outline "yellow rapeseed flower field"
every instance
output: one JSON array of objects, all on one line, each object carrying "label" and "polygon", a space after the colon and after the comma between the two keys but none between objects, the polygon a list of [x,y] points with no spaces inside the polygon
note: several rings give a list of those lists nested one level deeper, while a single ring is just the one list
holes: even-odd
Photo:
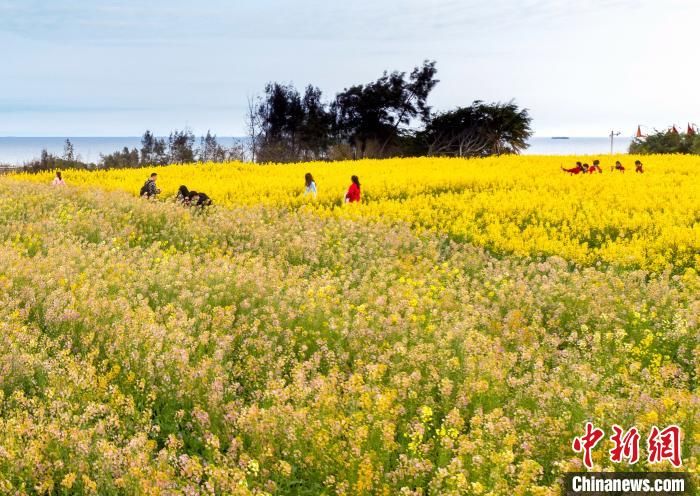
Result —
[{"label": "yellow rapeseed flower field", "polygon": [[[479,160],[415,159],[281,165],[206,164],[114,171],[63,171],[68,187],[49,186],[53,173],[0,176],[0,494],[256,495],[556,496],[566,473],[584,469],[583,456],[571,444],[589,422],[606,433],[591,455],[596,471],[628,471],[631,465],[611,460],[613,426],[640,429],[640,459],[634,471],[676,470],[669,460],[651,460],[647,440],[654,427],[679,426],[683,471],[700,484],[698,376],[700,370],[699,159],[694,157],[644,157],[646,173],[612,173],[605,157],[602,174],[571,176],[560,171],[573,157],[504,157]],[[181,183],[211,196],[216,204],[204,210],[177,205],[172,198]],[[152,170],[158,172],[161,201],[137,199],[139,189]],[[352,173],[361,177],[363,203],[342,203]],[[319,193],[316,199],[303,196],[305,172],[315,175]]]},{"label": "yellow rapeseed flower field", "polygon": [[[430,158],[355,161],[334,163],[309,163],[286,165],[256,165],[240,163],[180,165],[153,168],[100,171],[69,171],[64,174],[69,184],[137,193],[150,171],[158,172],[162,198],[172,197],[180,184],[205,192],[219,205],[240,206],[261,204],[274,207],[309,208],[321,215],[405,223],[418,231],[440,233],[487,248],[494,253],[531,257],[556,255],[583,265],[606,264],[657,271],[698,266],[700,255],[700,158],[693,156],[644,156],[645,174],[634,174],[634,156],[603,157],[602,174],[568,175],[559,168],[573,166],[576,157],[530,156],[509,156],[474,160]],[[346,208],[342,200],[353,173],[360,177],[363,193],[362,205]],[[315,202],[303,195],[305,172],[311,172],[316,180],[319,193]],[[27,181],[50,182],[51,173],[23,176]],[[618,158],[627,165],[626,173],[612,172],[611,167]]]}]

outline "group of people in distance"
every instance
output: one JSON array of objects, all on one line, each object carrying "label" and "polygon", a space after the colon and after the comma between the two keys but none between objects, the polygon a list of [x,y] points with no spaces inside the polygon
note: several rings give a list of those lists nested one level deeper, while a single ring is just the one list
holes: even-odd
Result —
[{"label": "group of people in distance", "polygon": [[[352,174],[351,179],[351,183],[345,195],[344,199],[345,203],[355,203],[361,201],[361,185],[358,176]],[[305,173],[305,194],[315,198],[317,194],[317,188],[316,183],[311,173]]]},{"label": "group of people in distance", "polygon": [[[563,171],[573,175],[576,174],[585,174],[602,173],[599,160],[594,160],[592,165],[580,162],[576,162],[576,167],[568,169],[562,166],[561,168]],[[611,172],[618,171],[624,173],[626,169],[618,159],[613,167],[611,165]],[[640,160],[635,160],[635,173],[644,173],[643,165]]]},{"label": "group of people in distance", "polygon": [[[190,191],[185,185],[181,185],[176,195],[175,201],[186,206],[193,206],[202,207],[209,206],[213,203],[210,197],[206,194],[202,192]],[[147,199],[155,199],[161,191],[157,186],[156,183],[158,177],[156,173],[152,173],[140,190],[140,196]]]},{"label": "group of people in distance", "polygon": [[[202,192],[192,191],[188,189],[186,185],[181,185],[178,190],[175,201],[185,206],[204,207],[212,205],[213,201],[208,195]],[[156,183],[158,178],[158,173],[152,173],[140,189],[139,196],[146,199],[155,199],[161,192]],[[351,175],[351,183],[345,195],[344,199],[345,203],[355,203],[361,201],[361,185],[357,175]],[[305,173],[305,190],[304,195],[316,198],[318,190],[314,179],[311,173]],[[65,186],[66,184],[62,177],[61,171],[57,171],[52,182],[52,186]]]},{"label": "group of people in distance", "polygon": [[[190,191],[185,185],[181,185],[178,190],[176,197],[176,201],[186,206],[191,206],[204,207],[212,205],[212,200],[208,195],[202,192]],[[152,173],[142,187],[139,194],[142,198],[151,199],[155,199],[161,191],[157,186],[156,183],[158,177],[157,173]],[[351,183],[345,195],[344,199],[346,203],[351,203],[360,202],[361,198],[361,185],[358,176],[354,175],[351,178]],[[315,198],[317,194],[317,188],[316,183],[311,173],[305,173],[305,190],[304,194]],[[57,177],[60,181],[60,173],[57,173]]]}]

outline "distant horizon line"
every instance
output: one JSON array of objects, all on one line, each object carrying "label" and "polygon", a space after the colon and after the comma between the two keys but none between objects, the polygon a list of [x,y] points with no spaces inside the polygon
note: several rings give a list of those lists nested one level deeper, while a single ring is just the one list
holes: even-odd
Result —
[{"label": "distant horizon line", "polygon": [[[101,139],[114,138],[119,139],[132,138],[141,139],[144,135],[105,135],[93,136],[49,135],[35,135],[29,136],[7,135],[5,136],[0,136],[0,139],[36,139],[40,138],[57,139]],[[581,139],[594,138],[601,138],[609,139],[610,135],[578,135],[555,134],[551,135],[535,135],[530,138],[541,138],[545,139],[558,138]],[[216,134],[216,138],[248,138],[248,136],[222,135]],[[615,136],[616,139],[627,138],[634,138],[634,135],[624,136]],[[168,138],[168,135],[153,135],[159,138],[164,137]]]}]

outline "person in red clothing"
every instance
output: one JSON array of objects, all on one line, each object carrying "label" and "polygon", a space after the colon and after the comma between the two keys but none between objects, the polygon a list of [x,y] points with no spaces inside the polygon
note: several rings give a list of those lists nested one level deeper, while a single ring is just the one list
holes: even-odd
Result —
[{"label": "person in red clothing", "polygon": [[561,169],[565,172],[566,172],[570,174],[578,174],[584,172],[583,164],[580,162],[576,162],[576,166],[575,168],[567,169],[562,166]]},{"label": "person in red clothing", "polygon": [[360,202],[361,196],[361,188],[360,184],[359,179],[355,174],[351,178],[352,182],[345,196],[345,202],[347,203]]},{"label": "person in red clothing", "polygon": [[644,173],[643,166],[642,162],[640,160],[636,160],[635,163],[635,172],[640,173]]},{"label": "person in red clothing", "polygon": [[596,160],[593,161],[593,165],[588,169],[589,174],[591,174],[596,173],[594,172],[602,173],[602,170],[600,166],[600,161],[596,159]]}]

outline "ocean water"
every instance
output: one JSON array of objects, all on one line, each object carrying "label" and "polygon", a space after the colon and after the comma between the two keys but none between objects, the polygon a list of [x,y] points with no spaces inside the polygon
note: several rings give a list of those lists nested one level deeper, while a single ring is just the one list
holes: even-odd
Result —
[{"label": "ocean water", "polygon": [[[0,137],[0,164],[21,165],[34,159],[39,158],[43,149],[58,156],[62,156],[66,137]],[[530,155],[601,155],[610,153],[610,139],[606,137],[555,139],[543,137],[531,138],[529,148],[522,153]],[[140,148],[140,137],[70,137],[75,153],[82,162],[100,162],[100,154],[105,155],[124,148]],[[614,143],[614,153],[626,153],[632,138],[622,137],[616,137]],[[219,143],[225,146],[231,146],[236,142],[240,142],[241,138],[225,137],[217,137]]]},{"label": "ocean water", "polygon": [[[610,137],[581,137],[565,139],[557,139],[541,137],[535,137],[530,140],[529,147],[522,153],[529,155],[601,155],[610,154],[611,148]],[[626,154],[633,137],[623,137],[619,136],[614,138],[613,145],[613,152],[616,154]]]}]

